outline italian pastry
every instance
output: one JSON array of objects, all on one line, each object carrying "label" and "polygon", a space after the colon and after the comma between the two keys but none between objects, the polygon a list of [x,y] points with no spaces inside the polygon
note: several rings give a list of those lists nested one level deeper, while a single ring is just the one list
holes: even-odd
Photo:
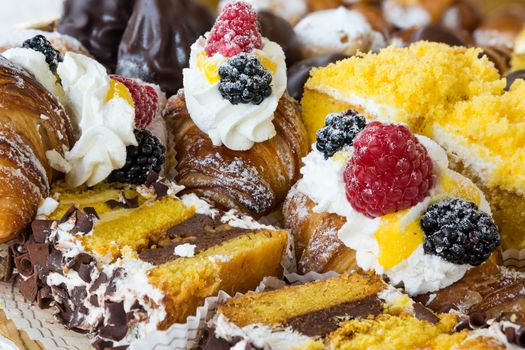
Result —
[{"label": "italian pastry", "polygon": [[54,48],[64,54],[67,52],[72,52],[90,55],[86,48],[76,39],[74,37],[56,32],[49,32],[31,29],[9,29],[0,31],[0,53],[12,48],[17,48],[22,46],[25,41],[39,35],[44,36],[51,44]]},{"label": "italian pastry", "polygon": [[189,68],[184,70],[184,90],[169,99],[165,114],[169,131],[174,135],[177,164],[177,182],[186,187],[185,191],[195,193],[214,202],[220,208],[234,208],[258,217],[270,213],[283,201],[291,187],[299,177],[301,158],[307,153],[308,147],[306,132],[302,122],[298,103],[286,93],[286,66],[283,51],[277,44],[261,37],[257,27],[257,15],[249,4],[242,2],[234,2],[225,7],[212,30],[193,44]]},{"label": "italian pastry", "polygon": [[[442,44],[420,42],[406,48],[386,48],[380,53],[351,58],[321,69],[314,69],[311,79],[307,82],[302,103],[304,110],[303,116],[313,144],[316,132],[324,125],[325,115],[354,108],[371,120],[384,118],[388,121],[406,123],[412,131],[432,138],[446,150],[453,168],[474,181],[486,195],[494,217],[502,235],[503,249],[522,249],[525,225],[523,191],[525,184],[521,166],[525,151],[522,141],[524,129],[520,127],[524,115],[522,102],[519,97],[525,87],[521,80],[517,80],[508,92],[504,91],[506,85],[491,61],[477,49],[452,47]],[[405,75],[407,71],[415,72],[409,76]],[[420,94],[431,90],[433,94]]]},{"label": "italian pastry", "polygon": [[[51,152],[63,155],[65,150],[69,149],[73,141],[71,121],[56,98],[44,88],[34,76],[3,57],[0,58],[0,176],[2,184],[0,191],[0,242],[6,242],[20,234],[36,214],[40,202],[49,195],[50,183],[57,178],[58,173],[54,171],[47,156]],[[39,62],[43,62],[44,68],[49,70],[44,54],[28,49],[33,52]]]},{"label": "italian pastry", "polygon": [[367,17],[357,10],[350,10],[341,6],[340,8],[313,12],[304,17],[294,28],[300,44],[303,57],[306,58],[320,55],[333,54],[337,54],[353,55],[359,51],[363,52],[376,51],[386,46],[385,39],[382,33],[375,30],[369,22]]},{"label": "italian pastry", "polygon": [[114,69],[117,62],[118,47],[131,14],[133,1],[124,0],[85,0],[83,1],[65,0],[62,15],[57,24],[56,30],[60,33],[66,34],[79,40],[88,51],[101,63],[109,68]]},{"label": "italian pastry", "polygon": [[[201,349],[238,349],[242,348],[283,350],[288,349],[464,349],[470,348],[485,349],[504,349],[506,345],[512,344],[498,327],[500,323],[491,321],[493,334],[486,328],[475,333],[464,330],[458,333],[453,332],[458,317],[454,314],[435,314],[421,304],[414,302],[406,295],[387,285],[376,276],[369,276],[356,273],[321,281],[315,281],[301,285],[289,286],[277,290],[260,293],[251,293],[235,298],[230,299],[218,307],[217,313],[211,322],[210,328],[203,337]],[[506,328],[512,327],[509,321]]]},{"label": "italian pastry", "polygon": [[92,188],[82,187],[72,188],[60,182],[55,184],[51,195],[40,209],[42,214],[32,223],[29,234],[9,248],[7,279],[16,273],[20,282],[20,290],[27,300],[43,308],[52,307],[57,317],[67,328],[92,335],[96,349],[115,348],[126,345],[153,330],[168,328],[171,324],[185,322],[208,297],[217,294],[220,289],[232,294],[254,289],[265,276],[280,276],[283,269],[281,261],[288,258],[288,233],[258,224],[233,212],[224,212],[214,209],[194,195],[176,196],[182,187],[151,174],[142,186],[101,184]]},{"label": "italian pastry", "polygon": [[[244,0],[249,4],[258,12],[265,11],[276,15],[284,19],[294,26],[300,19],[306,15],[309,10],[307,0],[291,0],[287,1],[273,0]],[[221,0],[219,3],[219,12],[221,12],[228,3],[234,2],[234,0]]]},{"label": "italian pastry", "polygon": [[436,1],[428,0],[386,0],[382,2],[383,13],[386,19],[395,27],[403,29],[422,26],[439,21],[447,10],[454,2],[454,0],[440,0]]},{"label": "italian pastry", "polygon": [[525,18],[525,7],[518,5],[510,5],[502,8],[488,16],[474,32],[473,35],[477,46],[495,46],[504,47],[511,50],[514,46],[515,40],[522,29]]},{"label": "italian pastry", "polygon": [[190,46],[198,37],[210,29],[213,23],[213,16],[207,8],[195,1],[187,0],[164,1],[160,0],[140,0],[134,2],[133,11],[118,47],[118,60],[116,70],[116,74],[139,79],[159,85],[163,91],[170,95],[175,94],[182,86],[182,69],[188,67],[190,56]]}]

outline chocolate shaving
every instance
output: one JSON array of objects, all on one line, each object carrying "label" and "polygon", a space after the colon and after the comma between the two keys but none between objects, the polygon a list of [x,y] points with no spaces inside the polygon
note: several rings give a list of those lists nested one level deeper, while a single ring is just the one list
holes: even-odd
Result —
[{"label": "chocolate shaving", "polygon": [[89,290],[89,292],[93,292],[97,290],[103,284],[107,283],[109,280],[107,275],[103,272],[100,273],[100,274],[92,285]]},{"label": "chocolate shaving", "polygon": [[108,341],[98,338],[92,344],[93,347],[97,350],[104,350],[113,349],[113,342]]},{"label": "chocolate shaving", "polygon": [[52,289],[55,293],[57,299],[61,302],[67,301],[69,298],[69,293],[67,289],[67,286],[63,283],[57,286],[51,286]]},{"label": "chocolate shaving", "polygon": [[30,258],[29,253],[26,253],[19,255],[14,258],[14,263],[18,272],[25,277],[27,277],[33,275],[34,271],[34,266]]},{"label": "chocolate shaving", "polygon": [[68,265],[70,268],[78,272],[79,267],[82,265],[88,265],[93,262],[94,262],[94,258],[90,255],[86,253],[80,253],[72,259]]},{"label": "chocolate shaving", "polygon": [[89,283],[92,281],[91,274],[93,270],[93,266],[86,264],[81,264],[78,268],[78,270],[77,271],[79,276],[84,282]]},{"label": "chocolate shaving", "polygon": [[94,225],[93,218],[79,210],[75,211],[76,219],[75,226],[74,226],[71,232],[74,234],[80,233],[84,233],[84,234],[88,233],[92,230]]},{"label": "chocolate shaving", "polygon": [[76,207],[72,205],[65,213],[61,219],[59,220],[59,224],[61,224],[67,222],[72,215],[74,214],[77,209]]},{"label": "chocolate shaving", "polygon": [[93,218],[95,218],[99,220],[100,218],[98,214],[95,209],[96,208],[90,207],[85,207],[84,210],[85,214]]},{"label": "chocolate shaving", "polygon": [[146,181],[144,185],[147,187],[149,187],[153,185],[159,179],[159,175],[158,173],[154,171],[150,171],[147,176]]},{"label": "chocolate shaving", "polygon": [[34,274],[26,280],[21,282],[20,287],[20,291],[21,293],[25,298],[28,302],[32,303],[36,300],[37,296],[38,288],[38,278],[36,274]]},{"label": "chocolate shaving", "polygon": [[128,199],[122,192],[122,196],[121,196],[123,201],[111,200],[106,201],[106,204],[112,209],[119,207],[126,209],[131,209],[138,208],[139,204],[138,203],[138,196],[133,197]]},{"label": "chocolate shaving", "polygon": [[124,270],[122,268],[118,268],[114,270],[107,287],[105,294],[108,296],[112,296],[116,291],[116,284],[117,280],[122,278],[124,274]]},{"label": "chocolate shaving", "polygon": [[164,197],[168,194],[169,187],[166,185],[160,182],[155,182],[152,186],[158,199],[160,199]]},{"label": "chocolate shaving", "polygon": [[5,273],[2,279],[3,282],[8,282],[12,279],[15,266],[14,261],[14,250],[15,250],[14,246],[10,246],[8,250],[8,254],[6,260],[5,269]]},{"label": "chocolate shaving", "polygon": [[51,229],[55,221],[51,220],[36,220],[32,222],[31,227],[32,232],[34,239],[37,243],[45,243],[51,233]]},{"label": "chocolate shaving", "polygon": [[89,311],[85,306],[84,304],[87,298],[87,291],[85,287],[74,287],[71,293],[71,302],[78,308],[81,313],[87,314]]},{"label": "chocolate shaving", "polygon": [[56,250],[53,249],[50,255],[48,256],[47,261],[47,265],[49,269],[51,272],[55,272],[61,274],[63,274],[63,259],[62,254],[60,251]]},{"label": "chocolate shaving", "polygon": [[123,302],[118,303],[110,302],[106,302],[105,307],[107,314],[109,315],[107,321],[107,325],[100,329],[99,336],[104,338],[109,339],[116,341],[122,340],[126,335],[128,331],[127,321],[126,314],[124,309]]},{"label": "chocolate shaving", "polygon": [[96,307],[99,307],[100,306],[98,298],[99,297],[95,294],[94,294],[90,296],[89,300],[92,305]]},{"label": "chocolate shaving", "polygon": [[486,319],[485,315],[484,315],[480,313],[474,313],[470,315],[468,320],[470,328],[474,329],[483,328],[487,327]]},{"label": "chocolate shaving", "polygon": [[435,324],[439,323],[440,319],[429,309],[420,303],[415,303],[413,304],[414,314],[415,317],[420,320],[429,322],[433,324]]},{"label": "chocolate shaving", "polygon": [[52,296],[50,287],[48,286],[43,286],[42,288],[38,290],[37,297],[37,302],[38,306],[42,309],[46,309],[50,308],[51,304],[54,300],[53,296]]}]

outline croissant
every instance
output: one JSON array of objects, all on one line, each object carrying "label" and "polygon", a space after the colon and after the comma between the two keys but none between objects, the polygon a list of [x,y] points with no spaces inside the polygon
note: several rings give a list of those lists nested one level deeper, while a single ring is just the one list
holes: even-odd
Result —
[{"label": "croissant", "polygon": [[[525,274],[518,272],[511,272],[506,268],[497,265],[497,256],[495,252],[492,257],[483,264],[468,271],[462,279],[452,285],[433,293],[417,296],[416,299],[436,312],[447,312],[453,309],[470,315],[481,313],[485,315],[487,319],[498,317],[503,311],[513,311],[521,318],[525,316]],[[355,253],[344,245],[337,237],[337,233],[345,222],[344,218],[335,214],[314,212],[315,203],[306,195],[297,190],[292,189],[283,206],[286,227],[290,228],[294,238],[299,272],[303,274],[310,271],[323,272],[334,271],[342,273],[358,269],[355,258]]]},{"label": "croissant", "polygon": [[70,121],[59,103],[33,76],[19,68],[3,57],[0,57],[0,177],[1,181],[0,192],[0,243],[5,242],[17,236],[35,216],[41,199],[48,196],[50,183],[55,176],[46,155],[47,152],[63,155],[64,150],[70,147],[72,140],[72,130]]},{"label": "croissant", "polygon": [[259,218],[270,213],[284,200],[289,190],[299,177],[302,159],[307,153],[309,148],[306,131],[301,119],[299,104],[285,93],[281,99],[275,112],[273,122],[278,135],[267,141],[255,144],[249,151],[234,151],[222,146],[214,146],[208,136],[199,129],[190,118],[182,90],[177,95],[171,96],[164,112],[168,127],[174,138],[177,163],[176,170],[178,183],[186,187],[186,192],[191,192],[210,200],[221,209],[236,209]]}]

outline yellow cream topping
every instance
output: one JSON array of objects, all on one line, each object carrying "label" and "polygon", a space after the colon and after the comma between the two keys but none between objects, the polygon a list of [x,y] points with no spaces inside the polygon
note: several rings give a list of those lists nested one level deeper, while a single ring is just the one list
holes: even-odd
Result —
[{"label": "yellow cream topping", "polygon": [[134,102],[130,92],[126,86],[120,82],[112,79],[110,79],[110,87],[107,93],[106,98],[106,102],[109,101],[114,98],[121,98],[125,100],[134,108]]},{"label": "yellow cream topping", "polygon": [[[217,59],[217,56],[209,57],[205,51],[202,51],[197,54],[196,59],[197,66],[200,71],[204,74],[210,85],[220,82],[220,77],[218,71],[220,66],[226,59],[221,56],[222,59]],[[262,52],[257,51],[255,54],[261,63],[264,68],[274,74],[277,69],[277,64],[268,57]]]},{"label": "yellow cream topping", "polygon": [[481,192],[471,181],[464,177],[458,174],[453,175],[453,171],[448,171],[441,175],[440,180],[443,191],[450,197],[462,198],[468,201],[475,203],[479,208],[481,201]]},{"label": "yellow cream topping", "polygon": [[410,209],[400,211],[381,217],[381,223],[378,230],[375,233],[375,237],[379,246],[379,253],[378,262],[386,269],[394,267],[410,256],[424,240],[424,234],[419,223],[419,218],[403,227],[403,219],[407,214]]}]

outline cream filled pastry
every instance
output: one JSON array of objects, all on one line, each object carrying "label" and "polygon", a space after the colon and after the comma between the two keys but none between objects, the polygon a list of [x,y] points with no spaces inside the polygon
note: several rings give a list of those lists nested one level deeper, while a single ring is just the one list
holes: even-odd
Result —
[{"label": "cream filled pastry", "polygon": [[277,134],[272,121],[279,102],[286,89],[287,82],[285,56],[281,47],[277,44],[261,37],[257,27],[257,14],[247,3],[233,2],[227,6],[217,21],[211,32],[200,38],[191,47],[190,67],[183,71],[184,89],[187,108],[192,119],[199,128],[208,135],[215,146],[223,145],[233,150],[249,150],[254,144],[269,140]]},{"label": "cream filled pastry", "polygon": [[411,134],[407,127],[400,124],[366,123],[365,118],[353,110],[338,114],[332,114],[327,117],[326,126],[320,130],[312,152],[303,159],[302,178],[295,188],[314,202],[313,212],[334,214],[344,219],[337,232],[337,238],[355,253],[355,266],[363,269],[386,275],[393,285],[403,284],[409,294],[416,295],[439,290],[448,286],[461,279],[469,269],[486,261],[500,242],[499,233],[491,217],[491,210],[481,191],[468,179],[450,169],[445,151],[430,138]]},{"label": "cream filled pastry", "polygon": [[[79,186],[85,184],[92,186],[109,178],[109,181],[139,184],[145,182],[148,171],[160,172],[166,157],[164,153],[167,142],[167,134],[164,120],[161,113],[166,103],[166,96],[157,86],[121,76],[108,74],[105,68],[95,60],[85,55],[69,52],[62,56],[43,35],[38,35],[25,41],[21,48],[13,48],[4,52],[3,56],[31,73],[62,105],[70,116],[76,139],[71,149],[63,149],[64,155],[55,150],[46,151],[46,156],[51,166],[55,169],[66,174],[66,181],[72,186]],[[47,116],[42,116],[41,120],[46,120]]]},{"label": "cream filled pastry", "polygon": [[[308,11],[308,6],[307,1],[303,0],[289,0],[285,1],[279,0],[244,0],[248,3],[253,6],[256,11],[268,11],[273,13],[285,19],[293,25],[299,21]],[[229,3],[234,2],[231,0],[221,0],[219,3],[219,7],[221,10]]]},{"label": "cream filled pastry", "polygon": [[299,40],[303,56],[310,57],[321,55],[339,53],[341,54],[352,55],[359,51],[363,52],[374,51],[386,46],[385,39],[382,34],[374,30],[371,25],[363,14],[356,10],[349,10],[344,7],[313,12],[302,19],[294,28]]}]

